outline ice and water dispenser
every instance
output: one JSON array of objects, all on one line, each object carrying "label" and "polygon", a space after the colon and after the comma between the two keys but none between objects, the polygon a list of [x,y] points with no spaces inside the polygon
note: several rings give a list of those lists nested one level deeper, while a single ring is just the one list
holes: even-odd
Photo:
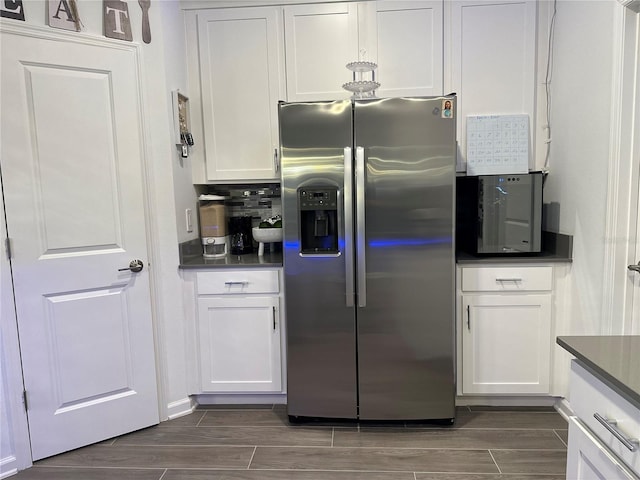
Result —
[{"label": "ice and water dispenser", "polygon": [[298,201],[300,220],[300,246],[302,254],[329,254],[338,253],[338,206],[337,195],[338,189],[334,187],[311,187],[298,188]]}]

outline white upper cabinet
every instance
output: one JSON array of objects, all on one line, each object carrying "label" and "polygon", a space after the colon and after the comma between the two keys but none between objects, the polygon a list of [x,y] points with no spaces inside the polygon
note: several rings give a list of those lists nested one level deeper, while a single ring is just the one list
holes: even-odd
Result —
[{"label": "white upper cabinet", "polygon": [[255,180],[274,179],[279,176],[276,152],[278,147],[277,104],[280,99],[284,99],[284,74],[282,45],[281,8],[277,7],[208,10],[197,13],[198,38],[197,43],[199,60],[203,131],[205,147],[205,181],[234,180]]},{"label": "white upper cabinet", "polygon": [[[196,144],[191,150],[194,183],[277,180],[279,176],[277,101],[312,101],[348,98],[351,94],[341,86],[354,79],[345,64],[360,60],[377,62],[376,79],[382,85],[375,93],[379,97],[444,95],[455,91],[458,95],[457,113],[458,171],[466,168],[466,119],[467,115],[529,114],[531,152],[536,144],[536,128],[541,126],[535,114],[537,65],[544,63],[545,51],[537,59],[537,2],[533,0],[381,0],[377,1],[297,4],[262,7],[217,8],[185,11],[192,128]],[[363,80],[371,79],[370,73],[362,73]],[[533,169],[535,163],[531,154],[529,165]]]},{"label": "white upper cabinet", "polygon": [[365,22],[360,22],[361,47],[367,50],[367,60],[374,61],[378,64],[377,79],[381,85],[376,94],[381,97],[412,96],[426,96],[443,95],[443,89],[443,2],[438,0],[434,1],[408,1],[383,0],[365,4],[361,10],[365,15]]},{"label": "white upper cabinet", "polygon": [[347,97],[351,94],[342,88],[342,84],[350,80],[350,72],[344,67],[347,63],[358,60],[358,42],[357,5],[353,3],[339,3],[335,4],[313,4],[288,6],[284,8],[285,26],[285,46],[287,69],[287,101],[333,100]]},{"label": "white upper cabinet", "polygon": [[447,39],[445,59],[445,90],[458,93],[457,126],[459,147],[458,170],[464,170],[466,166],[466,115],[513,114],[528,114],[530,122],[530,145],[534,145],[536,70],[536,0],[497,0],[489,2],[482,0],[445,1]]},{"label": "white upper cabinet", "polygon": [[[295,5],[284,7],[285,27],[285,45],[287,69],[287,101],[329,100],[349,97],[350,93],[342,88],[343,84],[353,79],[352,74],[346,67],[347,63],[359,60],[377,62],[376,80],[382,84],[376,96],[442,95],[443,91],[443,32],[442,28],[443,8],[441,1],[406,1],[385,0],[376,2]],[[370,74],[364,73],[363,79],[371,79]]]}]

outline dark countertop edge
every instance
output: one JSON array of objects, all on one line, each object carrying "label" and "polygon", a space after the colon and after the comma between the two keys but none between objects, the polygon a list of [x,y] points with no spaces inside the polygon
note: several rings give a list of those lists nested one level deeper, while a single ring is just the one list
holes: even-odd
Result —
[{"label": "dark countertop edge", "polygon": [[199,239],[194,239],[179,244],[179,259],[180,257],[179,269],[229,268],[279,268],[283,266],[282,257],[282,252],[266,253],[261,257],[255,252],[243,255],[228,255],[225,257],[217,259],[207,259],[202,256],[202,246]]},{"label": "dark countertop edge", "polygon": [[576,348],[567,343],[573,338],[578,338],[580,337],[563,336],[561,337],[556,337],[556,343],[563,348],[576,357],[577,360],[591,373],[609,387],[619,394],[637,408],[640,409],[640,391],[636,391],[619,379],[611,374]]},{"label": "dark countertop edge", "polygon": [[195,260],[188,262],[179,264],[179,269],[186,270],[190,270],[212,268],[220,269],[223,268],[275,268],[280,268],[283,266],[282,261],[266,260],[264,258],[269,258],[268,256],[264,256],[261,263],[257,254],[250,254],[246,257],[253,257],[243,259],[242,263],[238,262],[230,262],[226,259],[214,260],[204,260],[199,261]]},{"label": "dark countertop edge", "polygon": [[536,254],[517,254],[511,255],[507,254],[497,255],[476,255],[463,252],[458,252],[456,256],[456,263],[461,264],[478,264],[501,263],[550,263],[554,262],[559,263],[572,263],[572,258],[573,236],[553,232],[543,231],[543,252]]}]

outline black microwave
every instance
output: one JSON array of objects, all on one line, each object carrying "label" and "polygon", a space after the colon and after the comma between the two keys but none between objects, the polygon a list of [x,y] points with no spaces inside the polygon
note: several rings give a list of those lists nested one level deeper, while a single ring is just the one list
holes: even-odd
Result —
[{"label": "black microwave", "polygon": [[464,176],[457,177],[456,192],[456,251],[474,254],[514,254],[537,253],[541,251],[542,198],[543,178],[542,172],[534,172],[527,174],[519,174]]}]

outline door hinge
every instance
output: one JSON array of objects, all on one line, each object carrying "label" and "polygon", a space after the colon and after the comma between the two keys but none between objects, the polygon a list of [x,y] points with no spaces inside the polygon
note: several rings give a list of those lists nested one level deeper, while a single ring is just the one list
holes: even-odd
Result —
[{"label": "door hinge", "polygon": [[24,410],[27,411],[28,411],[28,407],[27,394],[26,390],[23,390],[23,400]]},{"label": "door hinge", "polygon": [[11,260],[12,258],[11,243],[11,239],[8,237],[6,237],[5,240],[5,247],[6,251],[7,259]]}]

